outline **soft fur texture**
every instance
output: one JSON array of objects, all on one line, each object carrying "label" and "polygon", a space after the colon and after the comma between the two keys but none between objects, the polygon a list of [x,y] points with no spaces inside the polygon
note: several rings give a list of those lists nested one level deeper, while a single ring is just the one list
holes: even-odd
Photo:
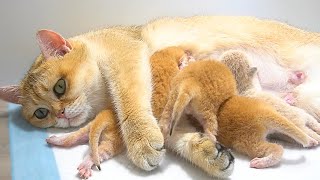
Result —
[{"label": "soft fur texture", "polygon": [[232,72],[235,78],[237,83],[237,87],[239,94],[243,96],[250,97],[261,100],[270,105],[274,107],[276,111],[286,118],[292,122],[301,129],[308,135],[316,140],[320,143],[320,123],[312,116],[301,109],[288,104],[282,99],[272,94],[262,91],[258,78],[252,71],[253,68],[250,67],[247,56],[241,51],[234,50],[225,52],[220,58],[222,62],[228,66]]},{"label": "soft fur texture", "polygon": [[[168,102],[161,117],[160,124],[165,137],[168,136],[168,128],[172,125],[171,121],[175,121],[175,119],[179,119],[183,112],[189,113],[199,121],[203,128],[205,133],[209,134],[214,143],[216,139],[211,137],[216,135],[219,142],[224,145],[248,156],[254,158],[250,163],[250,167],[259,168],[266,168],[278,164],[282,158],[283,148],[279,145],[265,141],[266,137],[269,133],[274,132],[282,133],[294,139],[305,147],[315,146],[319,142],[310,137],[294,124],[280,114],[270,106],[262,101],[237,95],[236,86],[236,82],[231,72],[227,66],[219,62],[203,60],[191,64],[180,72],[172,81],[173,87],[170,94]],[[236,76],[246,74],[247,79],[252,81],[256,68],[252,69],[243,69],[247,64],[240,64],[236,67],[237,72]],[[233,60],[232,63],[240,62]]]},{"label": "soft fur texture", "polygon": [[192,114],[200,123],[203,127],[205,133],[211,138],[212,142],[216,143],[216,138],[218,127],[217,114],[221,105],[237,93],[236,90],[236,84],[233,76],[230,70],[222,63],[209,60],[203,60],[189,65],[178,74],[172,81],[172,87],[168,101],[161,117],[160,124],[162,131],[165,136],[169,134],[171,135],[176,123],[180,120],[182,113],[186,110],[188,114]]},{"label": "soft fur texture", "polygon": [[[93,121],[86,126],[73,133],[59,137],[54,136],[47,139],[48,144],[65,147],[76,145],[81,142],[85,142],[89,140],[90,144],[91,154],[86,156],[83,162],[78,168],[80,176],[87,178],[91,175],[91,167],[95,164],[100,170],[100,161],[106,160],[119,153],[124,149],[121,143],[122,139],[119,133],[118,127],[116,123],[116,119],[111,110],[107,110],[101,112]],[[199,133],[186,133],[180,130],[180,131],[167,140],[167,147],[177,153],[205,171],[211,176],[222,177],[227,177],[233,172],[234,159],[231,152],[219,145],[218,144],[216,149],[216,144],[209,140],[209,136],[203,136]],[[153,54],[150,59],[152,74],[153,85],[152,104],[153,113],[157,119],[159,119],[168,100],[171,80],[176,76],[182,64],[187,65],[191,59],[182,49],[177,47],[170,47]],[[177,129],[184,129],[190,125],[188,118],[184,116],[183,121],[178,125]],[[202,139],[200,144],[199,138]]]},{"label": "soft fur texture", "polygon": [[[116,114],[120,122],[121,133],[128,150],[128,156],[136,165],[146,170],[154,169],[161,161],[163,154],[162,148],[164,144],[164,140],[151,110],[151,77],[148,59],[151,53],[169,46],[180,46],[194,54],[197,58],[211,56],[218,58],[224,51],[232,49],[241,49],[247,54],[250,64],[258,68],[260,81],[262,88],[274,91],[277,95],[286,97],[288,93],[293,105],[305,110],[318,120],[320,116],[319,110],[320,106],[320,87],[317,73],[319,68],[318,60],[320,56],[320,37],[318,33],[307,32],[275,21],[261,20],[250,17],[197,16],[186,18],[162,18],[138,27],[112,27],[84,34],[68,39],[64,39],[58,34],[47,30],[39,31],[38,38],[42,52],[22,81],[18,89],[8,91],[7,88],[0,89],[0,98],[22,104],[24,117],[32,124],[39,127],[46,127],[53,126],[62,127],[77,126],[85,121],[90,120],[98,113],[110,107],[110,102],[114,102]],[[197,134],[192,126],[188,126],[180,131],[192,133],[176,139],[176,148],[180,148],[179,143],[189,141],[193,143],[205,140]],[[54,84],[63,76],[67,81],[67,89],[65,95],[58,100],[52,91]],[[307,76],[305,82],[297,86],[291,86],[287,89],[289,77],[294,71],[303,71]],[[35,110],[41,107],[49,109],[49,116],[45,119],[40,120],[34,117]],[[65,118],[56,117],[61,112],[65,112]]]}]

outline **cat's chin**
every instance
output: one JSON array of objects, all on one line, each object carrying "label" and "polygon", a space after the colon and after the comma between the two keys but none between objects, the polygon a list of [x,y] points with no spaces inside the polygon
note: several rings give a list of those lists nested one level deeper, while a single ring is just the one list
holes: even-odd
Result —
[{"label": "cat's chin", "polygon": [[61,118],[57,119],[57,122],[54,127],[59,128],[60,128],[77,127],[81,125],[87,121],[88,119],[88,113],[84,112],[83,112],[78,115],[74,117],[69,119]]}]

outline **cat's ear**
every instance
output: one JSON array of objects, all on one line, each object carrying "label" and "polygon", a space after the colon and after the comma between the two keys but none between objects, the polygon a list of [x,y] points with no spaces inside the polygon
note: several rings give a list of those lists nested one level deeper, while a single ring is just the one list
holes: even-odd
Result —
[{"label": "cat's ear", "polygon": [[11,85],[11,86],[0,87],[0,99],[4,100],[5,101],[17,104],[19,104],[20,94],[19,86],[15,85]]},{"label": "cat's ear", "polygon": [[45,59],[49,59],[50,57],[59,56],[63,56],[71,51],[72,48],[69,42],[65,39],[59,34],[53,31],[49,30],[39,30],[36,35],[39,46],[42,53],[45,58]]},{"label": "cat's ear", "polygon": [[257,73],[257,67],[252,67],[251,69],[250,67],[249,76],[252,77]]}]

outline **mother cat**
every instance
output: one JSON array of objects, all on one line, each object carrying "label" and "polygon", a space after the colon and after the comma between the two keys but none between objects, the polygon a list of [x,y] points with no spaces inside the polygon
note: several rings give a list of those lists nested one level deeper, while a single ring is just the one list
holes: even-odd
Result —
[{"label": "mother cat", "polygon": [[[316,73],[320,65],[317,61],[320,56],[320,34],[307,32],[275,21],[261,20],[249,17],[196,16],[188,18],[167,18],[159,19],[142,26],[134,27],[113,27],[83,34],[69,39],[65,39],[57,33],[47,30],[42,30],[36,33],[42,54],[37,59],[19,86],[10,86],[1,88],[0,97],[5,100],[22,104],[23,115],[32,124],[38,127],[64,127],[77,126],[92,118],[99,112],[114,103],[121,128],[122,134],[128,150],[128,156],[135,164],[145,170],[152,170],[159,164],[164,154],[164,141],[159,128],[151,110],[151,94],[152,86],[148,60],[151,53],[168,46],[180,46],[189,51],[198,58],[209,56],[219,57],[224,51],[232,49],[240,49],[246,52],[252,65],[258,68],[260,82],[263,88],[273,91],[284,97],[292,104],[304,109],[318,120],[320,115],[319,108],[320,86],[316,77]],[[205,163],[217,150],[213,148],[208,148],[207,138],[196,132],[190,132],[191,127],[186,127],[186,131],[176,137],[176,151],[185,158],[195,152],[204,152],[196,163]],[[297,71],[297,79],[303,74],[303,83],[296,84],[288,81]],[[208,163],[222,169],[225,159],[218,158]]]}]

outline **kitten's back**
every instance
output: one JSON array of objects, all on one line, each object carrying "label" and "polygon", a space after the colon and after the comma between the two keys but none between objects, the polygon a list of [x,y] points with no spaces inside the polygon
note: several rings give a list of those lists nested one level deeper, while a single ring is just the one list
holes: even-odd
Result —
[{"label": "kitten's back", "polygon": [[153,89],[152,98],[152,107],[154,116],[158,119],[161,115],[163,111],[165,105],[168,99],[170,89],[170,85],[171,81],[175,75],[179,72],[179,64],[182,59],[185,55],[184,50],[178,47],[169,47],[162,50],[156,52],[150,57],[150,61],[152,74]]}]

